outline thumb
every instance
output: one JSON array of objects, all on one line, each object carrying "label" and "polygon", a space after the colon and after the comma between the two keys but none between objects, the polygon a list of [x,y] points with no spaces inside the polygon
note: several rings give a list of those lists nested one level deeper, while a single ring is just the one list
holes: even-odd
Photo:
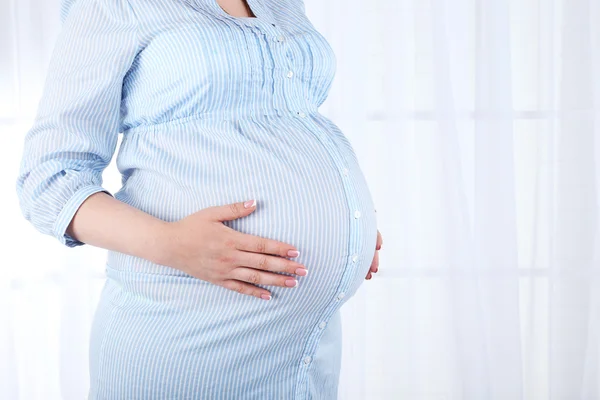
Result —
[{"label": "thumb", "polygon": [[244,202],[237,202],[219,206],[214,207],[214,213],[212,214],[216,219],[220,221],[229,220],[233,220],[242,217],[246,216],[252,212],[256,209],[256,200],[249,200]]}]

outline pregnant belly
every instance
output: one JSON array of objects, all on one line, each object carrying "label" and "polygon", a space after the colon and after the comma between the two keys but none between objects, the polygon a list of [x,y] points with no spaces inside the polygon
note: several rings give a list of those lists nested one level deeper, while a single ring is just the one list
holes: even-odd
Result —
[{"label": "pregnant belly", "polygon": [[[122,188],[114,197],[163,220],[174,221],[207,207],[254,199],[258,200],[256,210],[248,216],[223,223],[237,231],[289,243],[297,248],[301,254],[295,260],[305,265],[309,272],[306,277],[298,276],[299,285],[294,288],[267,286],[276,302],[294,302],[296,309],[317,309],[327,304],[341,292],[345,302],[356,291],[365,278],[374,255],[377,231],[374,207],[368,188],[351,146],[335,125],[318,114],[302,120],[295,118],[270,118],[226,122],[201,120],[157,126],[152,130],[142,130],[126,133],[116,163],[126,179]],[[137,272],[178,274],[182,273],[138,259],[134,262],[125,262],[128,256],[111,253],[108,262],[116,270],[133,270]],[[203,304],[213,298],[216,302],[226,289],[205,282]],[[249,296],[233,293],[232,301],[258,301]]]}]

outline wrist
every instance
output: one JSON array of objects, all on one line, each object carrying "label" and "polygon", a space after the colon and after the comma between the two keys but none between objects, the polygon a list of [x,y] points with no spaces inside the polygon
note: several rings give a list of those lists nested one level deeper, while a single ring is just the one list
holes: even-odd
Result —
[{"label": "wrist", "polygon": [[157,219],[148,232],[149,233],[148,240],[145,241],[145,248],[144,250],[145,258],[154,263],[164,265],[168,265],[172,252],[175,236],[173,233],[173,223]]}]

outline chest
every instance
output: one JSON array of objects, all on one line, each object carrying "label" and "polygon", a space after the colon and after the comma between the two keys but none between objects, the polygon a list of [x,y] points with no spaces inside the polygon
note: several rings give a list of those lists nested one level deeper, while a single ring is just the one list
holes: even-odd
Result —
[{"label": "chest", "polygon": [[[278,77],[287,77],[286,81],[311,85],[312,80],[327,81],[332,80],[335,73],[335,56],[331,47],[322,34],[315,29],[295,0],[277,2],[265,0],[251,0],[249,4],[255,5],[252,11],[259,17],[241,19],[228,14],[221,6],[219,2],[228,0],[174,0],[170,14],[148,9],[148,21],[142,25],[144,46],[135,61],[136,77],[150,79],[156,84],[174,85],[178,82],[191,82],[200,86],[213,85],[232,85],[250,83],[263,85],[277,81]],[[239,8],[242,0],[233,3]],[[145,2],[145,8],[153,2]]]}]

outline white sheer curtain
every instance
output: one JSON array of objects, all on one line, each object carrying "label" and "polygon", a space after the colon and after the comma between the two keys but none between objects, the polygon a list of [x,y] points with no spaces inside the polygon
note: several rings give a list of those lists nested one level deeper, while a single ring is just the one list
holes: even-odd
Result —
[{"label": "white sheer curtain", "polygon": [[[596,0],[329,0],[305,0],[308,16],[334,47],[338,61],[337,76],[328,99],[320,110],[342,128],[354,146],[373,193],[384,243],[380,255],[380,271],[342,308],[344,347],[339,399],[482,400],[600,400],[600,3]],[[0,399],[83,399],[87,393],[87,344],[90,324],[104,276],[104,250],[88,246],[68,250],[34,232],[19,214],[14,186],[24,132],[29,128],[42,88],[46,65],[59,27],[58,0],[5,0],[0,3],[0,173],[3,190],[2,268],[0,276]],[[113,161],[105,173],[105,186],[115,192],[121,183]]]}]

